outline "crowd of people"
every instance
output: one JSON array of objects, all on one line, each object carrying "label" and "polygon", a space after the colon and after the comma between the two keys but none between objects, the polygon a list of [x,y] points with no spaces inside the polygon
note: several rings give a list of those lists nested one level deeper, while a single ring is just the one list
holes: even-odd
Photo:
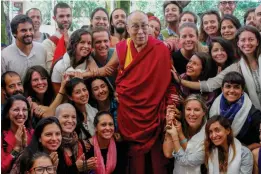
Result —
[{"label": "crowd of people", "polygon": [[[58,26],[54,35],[39,32],[42,20],[41,10],[36,8],[29,9],[25,14],[19,14],[12,19],[10,24],[14,42],[1,51],[1,87],[2,91],[1,120],[1,172],[15,174],[85,174],[109,174],[114,173],[125,174],[198,174],[202,173],[217,174],[257,174],[261,173],[261,55],[261,5],[246,11],[243,25],[233,13],[238,2],[219,0],[217,10],[207,9],[199,18],[193,11],[183,11],[184,5],[181,1],[165,1],[162,7],[167,28],[164,28],[159,19],[151,13],[147,14],[139,9],[128,14],[121,8],[114,9],[111,14],[101,7],[95,9],[90,16],[91,25],[71,32],[72,16],[72,8],[64,2],[58,2],[53,9],[53,18]],[[200,27],[196,27],[199,21]]]}]

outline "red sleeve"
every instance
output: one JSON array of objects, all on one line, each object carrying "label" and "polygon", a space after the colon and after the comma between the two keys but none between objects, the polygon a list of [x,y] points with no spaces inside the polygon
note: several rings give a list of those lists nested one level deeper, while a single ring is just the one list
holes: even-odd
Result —
[{"label": "red sleeve", "polygon": [[9,153],[4,151],[3,146],[1,146],[1,171],[2,173],[6,173],[10,170],[12,166],[11,166],[13,159],[12,155]]}]

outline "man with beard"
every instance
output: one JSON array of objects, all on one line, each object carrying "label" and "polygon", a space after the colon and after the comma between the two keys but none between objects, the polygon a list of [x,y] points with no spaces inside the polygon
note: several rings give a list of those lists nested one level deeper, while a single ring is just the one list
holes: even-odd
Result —
[{"label": "man with beard", "polygon": [[236,2],[233,0],[228,1],[220,0],[220,2],[218,4],[218,8],[220,12],[221,16],[222,19],[224,15],[227,14],[233,15],[233,13],[236,7]]},{"label": "man with beard", "polygon": [[31,18],[33,22],[34,32],[34,36],[33,41],[40,42],[40,43],[44,41],[45,39],[49,38],[49,34],[47,33],[42,33],[40,32],[40,28],[42,21],[42,15],[40,10],[36,8],[32,8],[30,9],[26,12],[26,15]]},{"label": "man with beard", "polygon": [[119,41],[126,39],[127,39],[128,35],[127,31],[126,30],[126,16],[127,16],[125,11],[124,10],[120,8],[117,8],[113,10],[110,17],[110,31],[111,35],[116,37],[120,40]]},{"label": "man with beard", "polygon": [[256,27],[255,11],[255,8],[251,8],[247,10],[244,15],[244,24],[246,25],[250,25]]},{"label": "man with beard", "polygon": [[50,38],[43,41],[43,45],[47,52],[47,69],[50,70],[51,66],[60,58],[65,54],[66,50],[66,46],[69,39],[69,36],[68,31],[71,25],[72,21],[72,12],[71,7],[67,4],[63,2],[59,2],[59,3],[55,5],[53,12],[54,14],[53,18],[57,24],[58,28],[56,30],[55,34],[50,37]]},{"label": "man with beard", "polygon": [[160,38],[164,40],[173,38],[177,38],[178,36],[178,35],[179,17],[182,12],[182,8],[178,2],[174,1],[165,1],[163,5],[164,14],[166,23],[167,23],[167,28],[161,30],[161,34]]},{"label": "man with beard", "polygon": [[259,31],[261,35],[261,5],[260,5],[256,7],[255,12],[256,25],[258,30],[259,30]]},{"label": "man with beard", "polygon": [[33,24],[32,19],[25,15],[17,15],[12,19],[11,23],[11,27],[12,33],[15,39],[15,42],[9,46],[2,50],[1,61],[1,72],[2,74],[6,72],[7,71],[14,71],[16,72],[23,78],[25,74],[27,69],[32,66],[37,65],[43,66],[45,69],[46,65],[46,52],[41,44],[37,43],[38,42],[33,42],[33,37],[34,33],[33,28]]}]

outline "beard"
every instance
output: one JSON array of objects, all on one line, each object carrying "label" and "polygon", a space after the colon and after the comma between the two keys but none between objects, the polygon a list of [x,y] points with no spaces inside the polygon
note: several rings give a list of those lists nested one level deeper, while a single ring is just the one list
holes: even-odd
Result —
[{"label": "beard", "polygon": [[19,95],[24,95],[23,91],[17,90],[17,91],[12,92],[14,93],[10,93],[12,94],[6,93],[6,97],[9,98],[14,95],[21,94]]},{"label": "beard", "polygon": [[67,29],[67,30],[71,27],[71,23],[68,23],[68,27],[66,28],[63,26],[65,25],[61,23],[57,23],[58,27],[58,28],[63,30],[63,29]]},{"label": "beard", "polygon": [[[32,44],[33,38],[32,34],[31,36],[25,36],[20,40],[23,44],[28,45]],[[27,37],[31,37],[31,41],[30,39],[29,41],[24,38],[29,38]]]},{"label": "beard", "polygon": [[116,32],[120,34],[123,34],[126,30],[126,28],[125,27],[121,27],[117,28],[115,27]]}]

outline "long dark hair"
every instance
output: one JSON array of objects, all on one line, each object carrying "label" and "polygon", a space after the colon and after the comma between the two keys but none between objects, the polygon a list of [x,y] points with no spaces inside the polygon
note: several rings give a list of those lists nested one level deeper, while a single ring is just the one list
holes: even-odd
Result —
[{"label": "long dark hair", "polygon": [[196,52],[192,55],[196,55],[199,59],[201,62],[202,68],[199,78],[199,80],[207,80],[209,78],[210,72],[210,63],[209,63],[211,58],[209,54],[208,53],[200,52]]},{"label": "long dark hair", "polygon": [[[261,45],[260,40],[261,42],[261,37],[259,31],[255,27],[247,25],[248,26],[244,26],[242,27],[238,30],[235,38],[236,42],[240,41],[239,40],[239,36],[240,36],[242,32],[247,31],[248,31],[254,34],[256,38],[259,43],[259,44],[256,49],[254,53],[254,55],[257,61],[261,53]],[[247,62],[249,63],[245,54],[241,51],[239,47],[238,47],[237,51],[240,56],[241,54],[246,61]]]},{"label": "long dark hair", "polygon": [[70,64],[73,68],[78,67],[76,66],[82,63],[89,58],[89,56],[91,52],[85,57],[82,57],[80,61],[76,63],[76,57],[75,59],[76,53],[77,48],[76,50],[76,48],[78,44],[79,44],[81,40],[81,36],[84,35],[90,35],[91,37],[91,33],[87,30],[83,29],[79,29],[75,31],[74,31],[70,37],[67,48],[67,52],[70,58]]},{"label": "long dark hair", "polygon": [[[228,41],[221,37],[214,37],[213,39],[212,37],[212,42],[210,43],[209,50],[209,54],[212,55],[211,52],[213,47],[215,43],[219,43],[222,47],[226,53],[227,55],[227,59],[223,66],[222,65],[222,70],[229,66],[236,61],[234,55],[234,50],[232,46],[229,41]],[[211,76],[209,77],[213,77],[217,75],[217,71],[218,67],[216,62],[215,62],[213,58],[211,58]]]},{"label": "long dark hair", "polygon": [[2,116],[3,119],[1,123],[2,131],[2,133],[4,129],[6,131],[10,129],[11,124],[9,116],[9,111],[15,101],[22,101],[26,103],[28,111],[28,117],[26,121],[25,122],[25,126],[27,129],[31,129],[30,119],[31,113],[30,106],[26,98],[23,96],[19,94],[15,95],[14,95],[8,98],[3,108],[2,114],[3,118]]},{"label": "long dark hair", "polygon": [[204,42],[206,42],[208,35],[204,30],[203,21],[203,17],[206,15],[214,15],[217,17],[218,27],[217,33],[219,37],[220,35],[220,18],[221,20],[219,13],[215,10],[210,10],[205,12],[201,15],[200,19],[201,17],[200,32],[199,41]]},{"label": "long dark hair", "polygon": [[217,122],[223,127],[227,130],[230,130],[230,132],[227,137],[228,148],[231,144],[232,146],[233,152],[233,156],[232,160],[235,158],[236,152],[233,133],[229,120],[224,117],[219,115],[216,115],[212,117],[207,121],[205,129],[205,143],[204,141],[205,147],[205,163],[207,167],[208,165],[208,160],[212,155],[212,151],[214,148],[218,148],[219,168],[221,172],[227,172],[228,162],[224,162],[228,160],[228,152],[224,152],[226,151],[220,146],[216,147],[212,141],[211,142],[209,130],[211,125],[216,122]]},{"label": "long dark hair", "polygon": [[46,69],[41,66],[37,65],[35,66],[33,66],[28,69],[27,70],[24,80],[23,85],[24,89],[24,93],[26,97],[31,96],[33,100],[35,100],[38,102],[40,102],[40,99],[38,99],[36,93],[32,88],[31,82],[32,76],[32,75],[34,72],[38,72],[41,76],[47,78],[48,87],[46,92],[45,92],[42,105],[47,106],[49,106],[52,102],[54,100],[55,96],[54,90],[52,84],[51,79]]},{"label": "long dark hair", "polygon": [[[126,18],[127,18],[127,14],[124,9],[120,8],[115,8],[111,13],[109,20],[109,22],[110,28],[109,26],[110,30],[110,34],[112,35],[116,34],[114,32],[114,26],[111,24],[113,20],[113,13],[117,10],[121,10],[126,14]],[[125,38],[127,38],[128,34],[126,34],[125,33]],[[127,31],[125,32],[127,33]]]},{"label": "long dark hair", "polygon": [[[91,136],[89,132],[84,128],[82,123],[84,122],[84,116],[82,112],[77,108],[74,102],[75,101],[70,100],[69,103],[70,103],[75,107],[77,116],[77,124],[75,130],[78,135],[81,133],[82,130],[83,134],[88,138],[92,137]],[[79,78],[72,78],[71,80],[66,83],[65,87],[65,91],[67,96],[70,97],[72,96],[73,90],[75,87],[77,85],[81,83],[85,85],[84,80]]]},{"label": "long dark hair", "polygon": [[109,97],[108,95],[110,102],[114,97],[114,93],[112,92],[114,92],[112,88],[112,86],[108,80],[106,78],[102,77],[93,77],[95,78],[91,78],[86,81],[87,82],[87,86],[89,93],[90,98],[89,100],[89,104],[96,108],[98,108],[98,104],[96,99],[94,97],[92,91],[92,84],[94,81],[99,79],[100,80],[104,81],[108,88],[109,92]]}]

